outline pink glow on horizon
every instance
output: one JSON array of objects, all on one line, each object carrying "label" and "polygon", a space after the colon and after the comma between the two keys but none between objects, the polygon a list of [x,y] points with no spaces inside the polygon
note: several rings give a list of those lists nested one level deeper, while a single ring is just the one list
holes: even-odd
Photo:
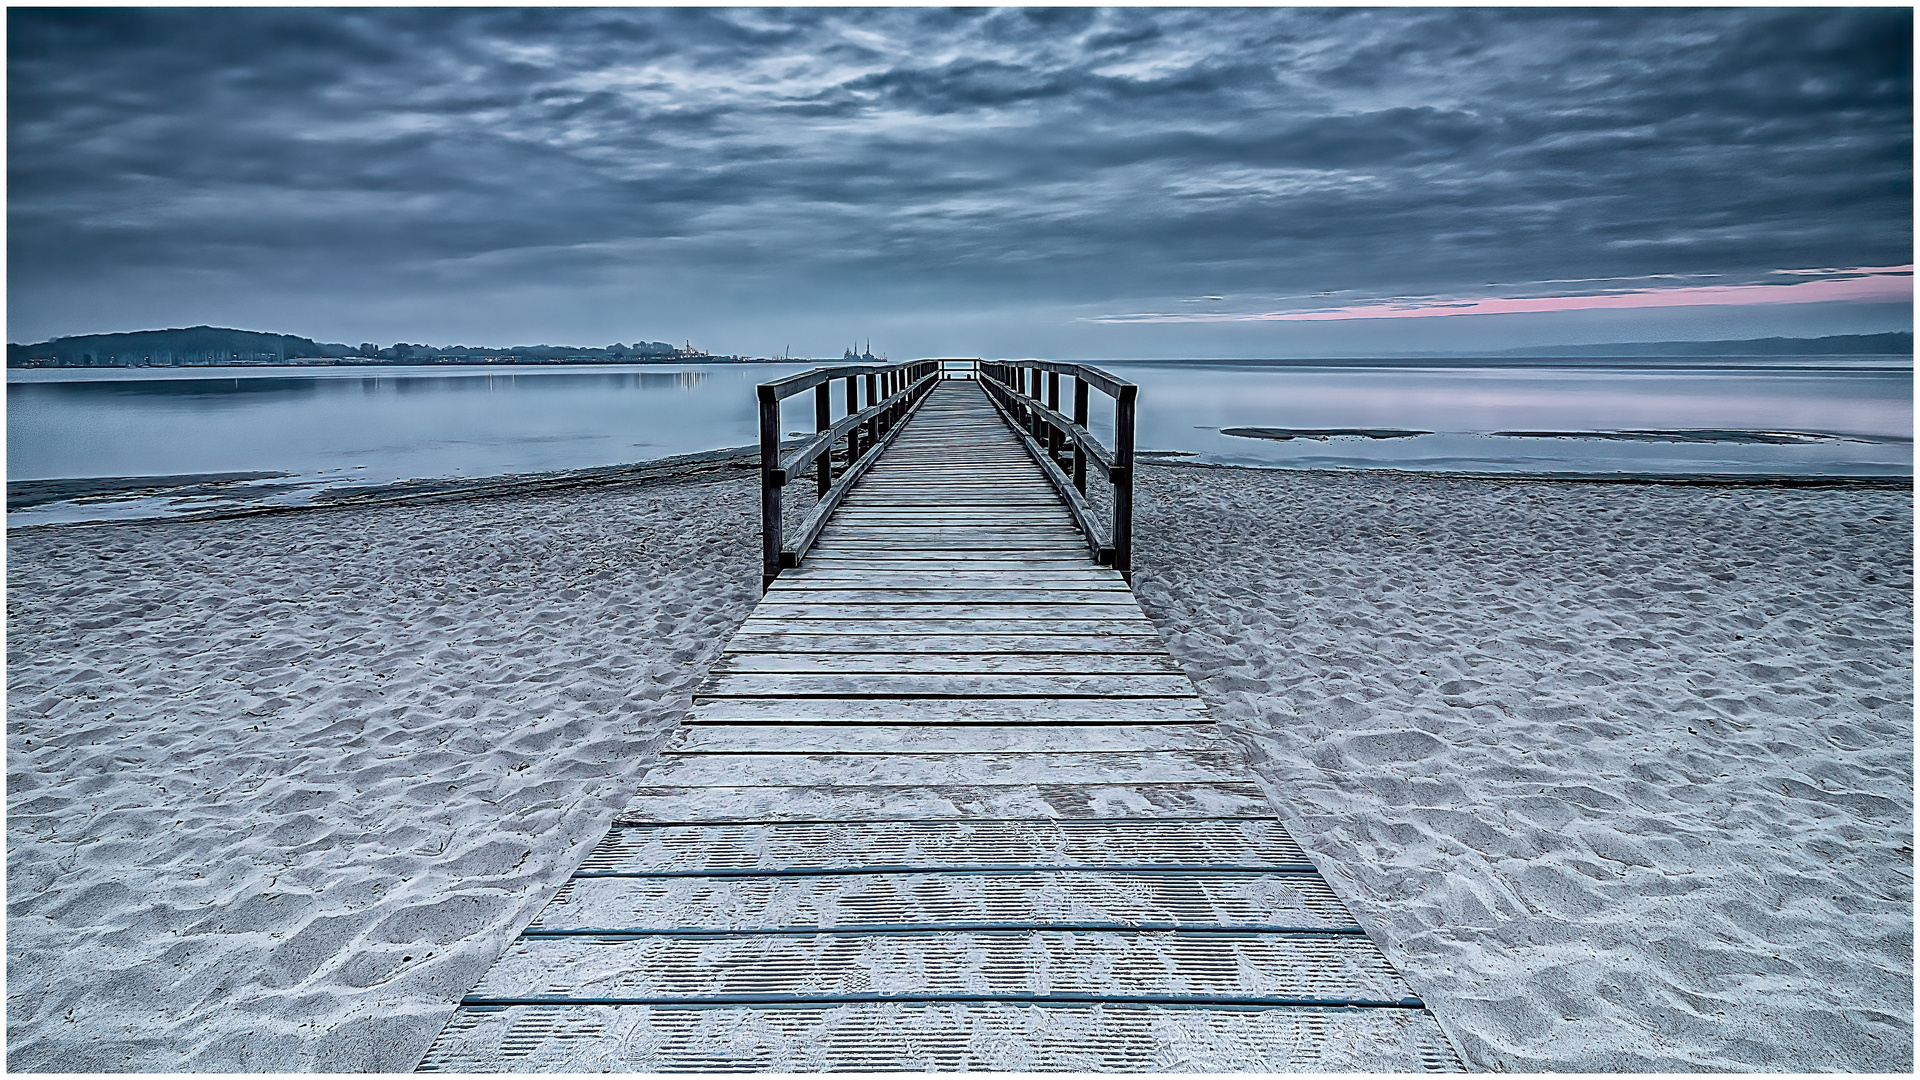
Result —
[{"label": "pink glow on horizon", "polygon": [[1865,277],[1814,280],[1785,285],[1693,286],[1596,295],[1446,301],[1426,300],[1403,305],[1357,305],[1339,309],[1290,313],[1279,312],[1241,317],[1251,321],[1322,321],[1368,319],[1436,317],[1485,314],[1712,305],[1788,304],[1844,301],[1913,302],[1912,266],[1868,269]]}]

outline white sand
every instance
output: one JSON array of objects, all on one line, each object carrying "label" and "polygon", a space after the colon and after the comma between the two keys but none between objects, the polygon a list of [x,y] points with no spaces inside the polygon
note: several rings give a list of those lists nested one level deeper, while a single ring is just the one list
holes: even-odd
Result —
[{"label": "white sand", "polygon": [[[1222,718],[1244,732],[1293,829],[1476,1066],[1512,1069],[1906,1069],[1911,1066],[1911,498],[1898,493],[1527,485],[1149,467],[1141,486],[1141,598]],[[229,521],[36,530],[9,538],[8,1067],[17,1070],[409,1070],[467,989],[598,838],[732,626],[757,599],[757,511],[751,479],[724,471],[706,479],[422,506],[328,511]]]},{"label": "white sand", "polygon": [[13,1070],[409,1070],[500,950],[598,840],[724,639],[758,598],[757,493],[733,470],[709,480],[391,509],[327,511],[229,521],[36,530],[10,539],[7,1065]]},{"label": "white sand", "polygon": [[1475,1067],[1513,1070],[1912,1070],[1912,503],[1910,493],[1474,482],[1161,468],[1144,470],[1137,592],[1217,715],[1251,737],[1253,758],[1292,829]]}]

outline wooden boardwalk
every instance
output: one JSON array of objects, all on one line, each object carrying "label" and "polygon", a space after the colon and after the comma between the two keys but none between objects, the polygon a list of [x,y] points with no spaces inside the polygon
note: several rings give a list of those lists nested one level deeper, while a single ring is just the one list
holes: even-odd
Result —
[{"label": "wooden boardwalk", "polygon": [[974,382],[942,383],[848,496],[800,567],[783,572],[716,662],[670,752],[591,856],[468,996],[420,1066],[423,1070],[512,1071],[1451,1071],[1460,1067],[1437,1025],[1298,848],[1115,571],[1095,567],[1061,500]]}]

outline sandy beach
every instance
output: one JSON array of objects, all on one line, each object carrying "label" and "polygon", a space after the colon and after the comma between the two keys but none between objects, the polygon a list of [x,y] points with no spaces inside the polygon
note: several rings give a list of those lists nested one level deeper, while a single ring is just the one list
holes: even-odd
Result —
[{"label": "sandy beach", "polygon": [[[1474,1068],[1497,1070],[1910,1070],[1912,1066],[1912,500],[1907,492],[1501,482],[1151,466],[1140,479],[1137,591],[1217,716],[1239,734],[1283,818]],[[723,640],[758,598],[757,495],[750,473],[724,466],[692,477],[566,492],[207,521],[24,530],[9,537],[8,1059],[13,1071],[411,1070],[462,995],[577,864],[647,769]]]}]

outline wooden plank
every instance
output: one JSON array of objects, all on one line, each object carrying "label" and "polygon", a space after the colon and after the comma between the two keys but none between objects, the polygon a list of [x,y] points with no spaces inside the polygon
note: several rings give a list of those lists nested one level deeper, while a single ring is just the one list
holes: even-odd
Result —
[{"label": "wooden plank", "polygon": [[755,609],[752,620],[772,619],[947,620],[959,619],[1094,620],[1135,623],[1152,627],[1136,605],[1103,603],[1062,603],[1021,602],[1017,603],[963,602],[840,603],[792,602],[782,599],[765,600]]},{"label": "wooden plank", "polygon": [[[1220,929],[1224,922],[1238,929],[1359,929],[1318,875],[1255,870],[1185,871],[1176,868],[1035,870],[940,872],[941,860],[930,873],[836,871],[825,875],[750,876],[732,873],[709,876],[583,878],[568,885],[567,903],[550,906],[529,929],[540,932],[594,930],[612,928],[670,931],[691,925],[742,932],[795,931],[832,927],[838,932],[923,926],[947,931],[1010,926],[1059,926],[1064,922],[1124,927]],[[1014,852],[982,852],[987,867],[1012,865]],[[645,849],[613,866],[648,867]],[[1040,865],[1064,860],[1056,851],[1036,851]],[[615,835],[657,831],[628,829]]]},{"label": "wooden plank", "polygon": [[973,635],[999,633],[1022,636],[1043,633],[1055,633],[1073,636],[1110,636],[1137,638],[1154,633],[1153,625],[1145,620],[970,618],[896,618],[856,617],[837,620],[807,620],[801,622],[777,618],[758,618],[748,618],[739,632],[755,634],[799,631],[856,635]]},{"label": "wooden plank", "polygon": [[1036,503],[1014,505],[1004,501],[963,503],[948,499],[933,498],[924,504],[876,503],[842,507],[839,517],[870,519],[898,519],[918,522],[950,515],[959,518],[995,517],[1030,518],[1066,517],[1063,508]]},{"label": "wooden plank", "polygon": [[832,528],[846,530],[885,530],[913,535],[937,535],[942,530],[953,532],[1015,532],[1028,533],[1039,530],[1065,530],[1074,528],[1063,515],[1021,515],[999,510],[984,510],[973,512],[951,510],[945,513],[933,512],[916,516],[868,514],[847,514],[836,517]]},{"label": "wooden plank", "polygon": [[1070,931],[1021,929],[902,937],[895,935],[743,935],[688,939],[663,935],[599,941],[563,937],[523,938],[508,947],[471,995],[474,999],[552,996],[551,986],[565,986],[567,996],[679,1002],[761,992],[841,1001],[854,987],[888,996],[989,994],[1023,999],[1076,994],[1189,995],[1226,999],[1363,999],[1392,1005],[1413,992],[1364,936],[1241,934],[1178,935],[1166,932],[1113,933],[1095,944]]},{"label": "wooden plank", "polygon": [[1078,536],[1079,530],[1061,518],[1027,519],[996,513],[964,514],[956,513],[929,517],[922,520],[894,517],[850,517],[843,521],[837,518],[829,527],[830,535],[837,538],[860,539],[878,536],[888,539],[923,537],[934,543],[942,539],[1009,538],[1025,540],[1042,539],[1051,542],[1070,532]]},{"label": "wooden plank", "polygon": [[782,822],[759,824],[662,824],[611,831],[585,858],[582,868],[603,873],[707,875],[731,871],[757,877],[783,871],[969,868],[1068,865],[1084,871],[1159,870],[1191,872],[1210,867],[1295,873],[1308,858],[1279,820],[1265,814],[1261,818],[1172,821],[1027,819],[919,820],[854,822]]},{"label": "wooden plank", "polygon": [[810,605],[837,604],[851,605],[932,603],[969,605],[1030,604],[1043,602],[1050,605],[1073,604],[1121,607],[1133,612],[1140,610],[1131,593],[1126,591],[1059,588],[1048,590],[983,588],[961,583],[932,587],[857,587],[790,589],[768,592],[769,601],[777,603],[802,603]]},{"label": "wooden plank", "polygon": [[1055,535],[1012,535],[989,537],[977,535],[925,536],[859,534],[834,537],[833,554],[841,556],[879,553],[901,553],[976,552],[997,553],[999,558],[1024,558],[1028,553],[1048,555],[1073,553],[1084,563],[1095,566],[1085,554],[1083,545]]},{"label": "wooden plank", "polygon": [[867,583],[877,586],[897,584],[908,588],[926,588],[957,584],[1007,590],[1044,590],[1059,586],[1082,590],[1129,591],[1118,574],[1108,569],[1091,567],[1051,568],[1037,572],[930,569],[919,570],[892,568],[873,570],[821,568],[808,564],[783,573],[773,586],[773,591],[852,587]]},{"label": "wooden plank", "polygon": [[990,493],[974,493],[955,491],[930,492],[923,488],[916,488],[911,493],[861,492],[856,489],[842,505],[848,511],[875,509],[917,512],[936,512],[949,508],[1003,507],[1016,509],[1061,510],[1057,498],[1024,495],[1004,490]]},{"label": "wooden plank", "polygon": [[1067,525],[1047,523],[997,523],[937,525],[924,526],[882,522],[835,522],[822,530],[821,541],[897,541],[921,543],[925,546],[938,546],[946,542],[963,541],[968,547],[983,543],[1028,542],[1049,542],[1080,537],[1079,531]]},{"label": "wooden plank", "polygon": [[713,675],[759,673],[848,673],[868,671],[890,674],[911,673],[946,674],[1184,674],[1170,656],[1156,653],[1117,654],[1100,652],[1060,653],[1027,652],[986,654],[872,653],[727,652],[710,669]]},{"label": "wooden plank", "polygon": [[1064,752],[1094,753],[1115,751],[1216,750],[1233,744],[1215,725],[1173,725],[1148,723],[1105,727],[901,725],[847,726],[704,725],[678,728],[663,753],[671,754],[704,753],[959,753],[991,752],[1045,754]]},{"label": "wooden plank", "polygon": [[984,505],[970,509],[949,503],[944,506],[930,506],[919,509],[906,509],[897,507],[875,508],[842,508],[834,521],[849,523],[922,525],[1001,524],[1057,524],[1069,518],[1055,508],[1037,508],[1030,510],[1017,510],[1001,505]]},{"label": "wooden plank", "polygon": [[1090,675],[1056,674],[1030,675],[965,674],[859,673],[777,674],[721,674],[713,676],[695,692],[701,697],[850,697],[956,697],[960,696],[1007,697],[1196,697],[1193,685],[1184,675]]},{"label": "wooden plank", "polygon": [[1273,812],[1259,786],[1251,782],[1087,785],[880,785],[722,788],[642,787],[615,817],[616,825],[633,825],[657,822],[758,823],[787,820],[822,821],[896,820],[975,820],[985,818],[1063,818],[1067,819],[1269,817]]},{"label": "wooden plank", "polygon": [[1017,553],[961,553],[950,557],[944,554],[892,549],[869,552],[817,552],[810,555],[800,568],[904,569],[1009,570],[1042,570],[1082,568],[1092,570],[1107,570],[1089,561],[1083,550],[1062,548]]},{"label": "wooden plank", "polygon": [[1151,723],[1215,723],[1198,698],[1063,698],[1055,699],[931,698],[909,699],[846,698],[788,698],[697,698],[686,720],[690,724],[750,724],[781,723],[927,725],[943,724],[1044,725],[1093,725]]},{"label": "wooden plank", "polygon": [[[924,541],[914,550],[929,558],[962,558],[973,552],[975,557],[1022,558],[1050,555],[1071,556],[1083,563],[1090,563],[1084,545],[1049,539],[1027,539],[970,540],[957,538]],[[899,551],[902,543],[911,542],[901,538],[873,538],[840,539],[835,543],[835,553],[844,556],[883,555]]]},{"label": "wooden plank", "polygon": [[[1165,1073],[1175,1063],[1222,1062],[1245,1074],[1371,1072],[1408,1074],[1461,1071],[1461,1065],[1429,1013],[1414,1009],[1207,1008],[1163,1005],[1034,1007],[998,1002],[915,1004],[884,1002],[815,1007],[765,1006],[674,1008],[655,1006],[573,1005],[460,1008],[419,1066],[421,1071],[468,1074],[512,1071],[713,1074],[721,1033],[757,1032],[754,1038],[725,1038],[724,1069],[760,1073],[992,1073],[1013,1067],[1037,1074]],[[580,1038],[580,1032],[620,1032],[624,1038]]]},{"label": "wooden plank", "polygon": [[723,654],[778,652],[792,654],[899,654],[959,652],[984,657],[1002,654],[1039,653],[1096,653],[1108,655],[1166,655],[1165,645],[1155,636],[1144,634],[1134,635],[1010,634],[897,634],[809,633],[793,630],[774,630],[770,632],[741,631],[726,644]]},{"label": "wooden plank", "polygon": [[976,786],[1199,782],[1231,782],[1242,778],[1237,751],[1179,750],[1173,751],[1032,754],[1026,753],[916,754],[795,754],[791,753],[675,755],[648,769],[640,781],[649,786],[725,787],[886,784],[928,785],[961,784]]}]

